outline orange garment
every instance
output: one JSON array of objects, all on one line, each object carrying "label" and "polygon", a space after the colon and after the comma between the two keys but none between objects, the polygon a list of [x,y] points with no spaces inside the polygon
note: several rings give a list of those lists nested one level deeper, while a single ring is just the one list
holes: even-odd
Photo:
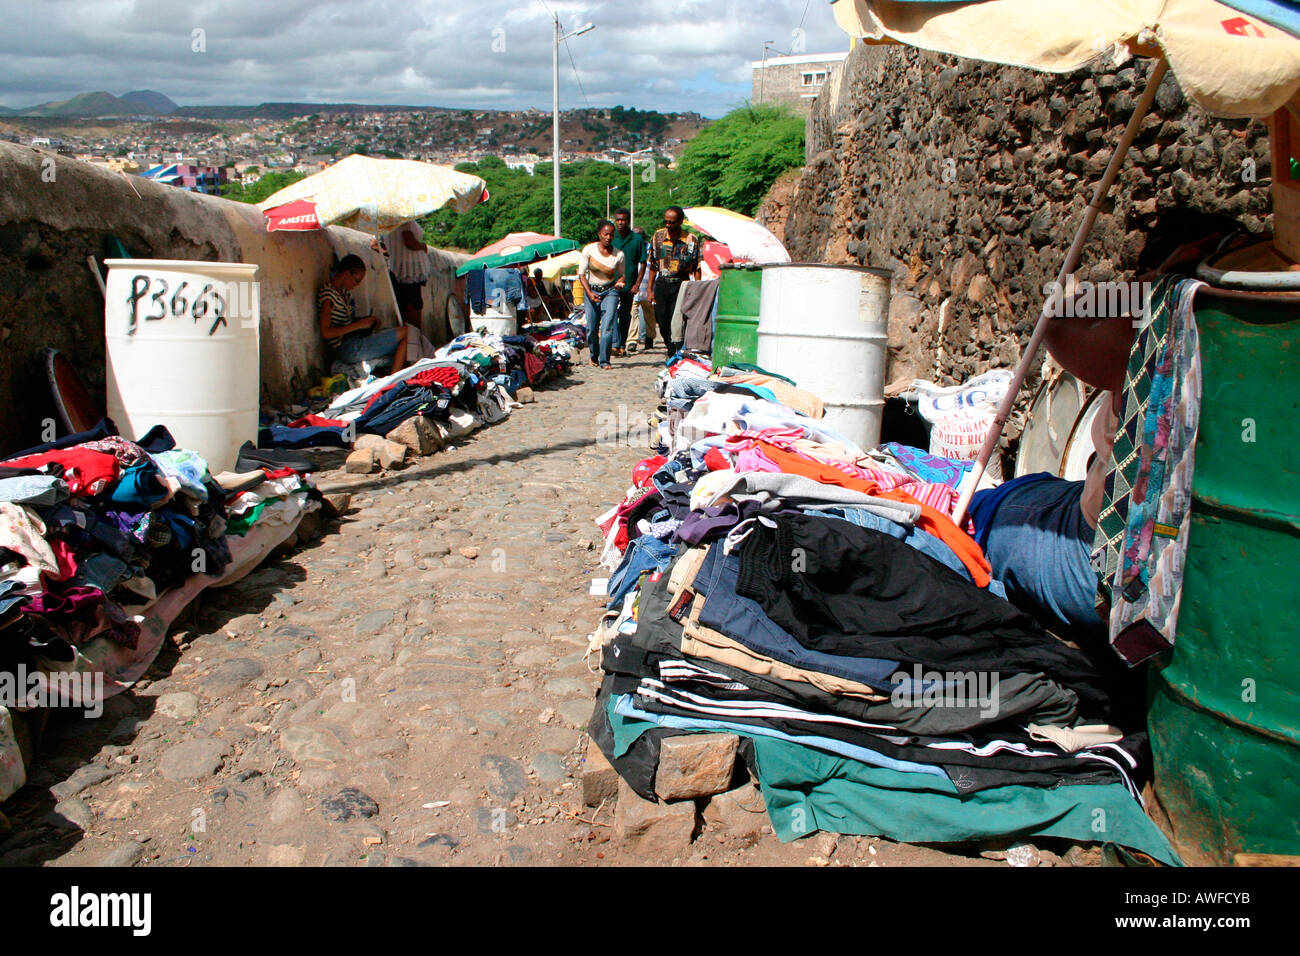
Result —
[{"label": "orange garment", "polygon": [[950,547],[970,573],[975,584],[980,587],[986,587],[991,579],[991,566],[980,548],[971,537],[960,529],[948,516],[901,490],[885,490],[875,481],[850,476],[833,467],[781,449],[765,442],[757,441],[755,446],[784,472],[808,477],[825,484],[836,485],[886,499],[917,505],[921,508],[921,515],[916,523],[917,527],[937,537]]}]

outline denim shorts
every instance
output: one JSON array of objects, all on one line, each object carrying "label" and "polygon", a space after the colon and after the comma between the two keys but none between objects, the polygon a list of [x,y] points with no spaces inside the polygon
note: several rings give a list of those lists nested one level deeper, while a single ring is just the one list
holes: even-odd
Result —
[{"label": "denim shorts", "polygon": [[347,365],[355,364],[365,361],[372,361],[382,359],[391,359],[396,352],[399,332],[398,328],[391,328],[363,335],[346,338],[338,347],[336,357]]},{"label": "denim shorts", "polygon": [[985,552],[995,577],[1003,581],[1009,601],[1036,616],[1041,623],[1065,637],[1082,642],[1105,641],[1107,629],[1094,607],[1098,581],[1089,559],[1094,532],[1085,519],[1080,505],[1084,483],[1053,478],[1026,484],[1005,495],[989,522]]}]

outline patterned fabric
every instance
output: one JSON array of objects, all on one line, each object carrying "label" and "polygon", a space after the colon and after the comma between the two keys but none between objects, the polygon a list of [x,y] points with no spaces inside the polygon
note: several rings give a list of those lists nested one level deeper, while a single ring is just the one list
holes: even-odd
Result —
[{"label": "patterned fabric", "polygon": [[925,451],[898,443],[890,442],[881,446],[882,450],[889,452],[899,464],[910,471],[923,481],[948,485],[956,489],[965,475],[973,465],[972,461],[954,459],[933,455]]},{"label": "patterned fabric", "polygon": [[124,469],[145,460],[149,456],[139,445],[119,436],[111,436],[101,439],[82,443],[80,447],[113,455]]},{"label": "patterned fabric", "polygon": [[657,270],[658,275],[662,277],[685,279],[691,277],[699,263],[700,252],[697,237],[683,231],[678,239],[674,240],[666,227],[655,230],[650,245],[650,262]]},{"label": "patterned fabric", "polygon": [[1203,283],[1178,277],[1162,277],[1151,292],[1151,320],[1135,337],[1125,378],[1120,426],[1105,483],[1092,557],[1099,578],[1098,608],[1110,604],[1110,643],[1126,664],[1135,665],[1174,645],[1190,517],[1191,492],[1201,392],[1201,374],[1197,331],[1192,309],[1195,293]]},{"label": "patterned fabric", "polygon": [[816,394],[793,386],[773,376],[755,373],[730,374],[721,374],[714,376],[728,383],[759,385],[771,391],[777,402],[802,414],[815,418],[824,418],[824,402]]}]

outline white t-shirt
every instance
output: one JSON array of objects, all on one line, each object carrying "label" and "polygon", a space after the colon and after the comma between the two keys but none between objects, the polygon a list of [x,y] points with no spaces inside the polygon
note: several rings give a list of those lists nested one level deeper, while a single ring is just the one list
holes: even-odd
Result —
[{"label": "white t-shirt", "polygon": [[422,283],[427,281],[431,273],[431,265],[428,251],[423,252],[407,248],[402,237],[404,233],[409,231],[413,238],[422,242],[423,238],[421,229],[416,221],[409,221],[391,232],[386,239],[390,259],[389,268],[400,283]]},{"label": "white t-shirt", "polygon": [[602,288],[613,285],[624,273],[624,253],[615,249],[612,254],[607,256],[601,252],[598,242],[593,242],[582,249],[578,269],[578,276],[587,275],[589,284]]}]

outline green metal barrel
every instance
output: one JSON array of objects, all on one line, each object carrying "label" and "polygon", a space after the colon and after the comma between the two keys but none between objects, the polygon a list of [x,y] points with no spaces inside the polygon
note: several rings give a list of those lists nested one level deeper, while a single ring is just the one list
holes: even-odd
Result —
[{"label": "green metal barrel", "polygon": [[759,266],[725,264],[721,270],[712,354],[715,369],[734,362],[757,364],[758,332],[762,270]]},{"label": "green metal barrel", "polygon": [[1202,402],[1195,458],[1192,514],[1176,644],[1161,667],[1152,669],[1148,716],[1154,760],[1156,794],[1180,854],[1188,863],[1228,863],[1237,852],[1300,854],[1300,589],[1300,438],[1300,293],[1264,293],[1205,289],[1198,295],[1196,309],[1203,374]]}]

